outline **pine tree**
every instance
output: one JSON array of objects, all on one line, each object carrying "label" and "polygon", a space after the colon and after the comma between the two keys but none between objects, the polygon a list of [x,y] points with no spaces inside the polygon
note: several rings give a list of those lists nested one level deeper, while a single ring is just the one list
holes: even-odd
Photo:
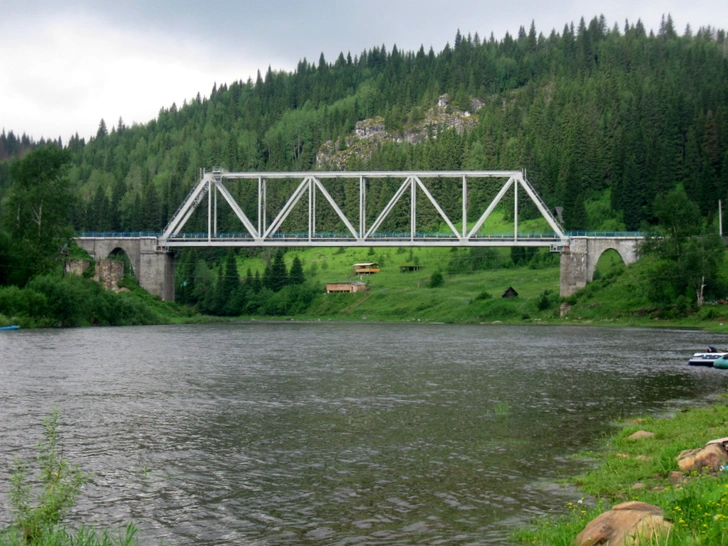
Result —
[{"label": "pine tree", "polygon": [[241,309],[238,300],[241,289],[241,285],[237,268],[237,263],[234,251],[229,248],[224,269],[224,276],[222,286],[222,293],[224,300],[223,312],[227,316],[234,316],[240,313]]},{"label": "pine tree", "polygon": [[304,284],[305,280],[302,264],[298,256],[295,256],[289,273],[289,282],[291,285],[295,285]]},{"label": "pine tree", "polygon": [[284,258],[284,252],[280,248],[276,253],[275,257],[266,269],[266,275],[264,275],[263,283],[265,287],[275,292],[279,291],[288,284],[288,278]]}]

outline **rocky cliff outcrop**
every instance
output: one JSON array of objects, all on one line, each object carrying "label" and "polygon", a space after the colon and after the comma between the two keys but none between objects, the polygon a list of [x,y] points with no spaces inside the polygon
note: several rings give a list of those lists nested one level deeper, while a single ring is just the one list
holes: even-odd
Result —
[{"label": "rocky cliff outcrop", "polygon": [[[405,125],[401,131],[391,132],[386,130],[384,117],[377,117],[357,122],[354,134],[345,138],[343,142],[328,141],[321,146],[316,159],[316,166],[320,169],[346,170],[352,159],[368,160],[377,146],[384,142],[409,143],[415,144],[423,142],[430,138],[436,139],[439,132],[447,130],[454,130],[460,133],[478,126],[478,117],[468,112],[455,109],[451,106],[447,95],[442,95],[438,100],[437,105],[426,112],[422,120]],[[472,100],[470,109],[474,112],[483,106],[480,101]]]}]

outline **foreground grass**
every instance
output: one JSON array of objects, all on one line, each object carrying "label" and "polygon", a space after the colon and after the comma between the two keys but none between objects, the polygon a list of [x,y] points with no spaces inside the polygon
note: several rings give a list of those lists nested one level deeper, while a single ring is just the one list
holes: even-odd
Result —
[{"label": "foreground grass", "polygon": [[77,531],[71,531],[62,526],[52,526],[44,530],[40,538],[30,542],[20,533],[14,530],[8,530],[0,533],[0,546],[26,546],[30,544],[34,546],[131,546],[137,544],[136,535],[137,529],[130,523],[125,529],[115,534],[110,533],[106,530],[99,531],[82,525]]},{"label": "foreground grass", "polygon": [[[567,505],[563,514],[539,520],[534,527],[518,531],[513,538],[517,543],[555,546],[572,544],[575,537],[590,521],[613,505],[630,500],[638,500],[659,506],[665,511],[665,517],[673,522],[675,528],[669,537],[661,539],[659,545],[722,545],[728,543],[728,472],[696,474],[679,478],[673,473],[679,470],[675,459],[680,451],[704,446],[710,440],[728,436],[728,406],[725,401],[712,407],[686,411],[664,417],[647,417],[624,422],[620,433],[606,441],[602,450],[581,455],[598,460],[599,465],[596,469],[571,481],[593,500]],[[656,433],[653,437],[630,441],[629,436],[638,430],[644,430]]]}]

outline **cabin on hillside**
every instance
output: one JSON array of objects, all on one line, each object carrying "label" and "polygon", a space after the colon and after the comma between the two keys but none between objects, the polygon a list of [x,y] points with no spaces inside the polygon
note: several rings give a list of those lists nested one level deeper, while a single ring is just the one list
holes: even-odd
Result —
[{"label": "cabin on hillside", "polygon": [[502,296],[502,298],[511,298],[518,297],[518,294],[516,290],[511,287],[508,287],[505,291]]},{"label": "cabin on hillside", "polygon": [[368,290],[368,286],[364,283],[360,281],[347,281],[343,282],[338,282],[326,283],[326,293],[341,293],[339,292],[350,293],[363,292]]},{"label": "cabin on hillside", "polygon": [[404,273],[405,272],[419,271],[423,267],[419,265],[403,264],[399,266],[400,272]]},{"label": "cabin on hillside", "polygon": [[366,263],[357,263],[353,265],[353,270],[355,275],[370,274],[376,273],[380,272],[380,267],[378,263],[374,262],[368,262]]}]

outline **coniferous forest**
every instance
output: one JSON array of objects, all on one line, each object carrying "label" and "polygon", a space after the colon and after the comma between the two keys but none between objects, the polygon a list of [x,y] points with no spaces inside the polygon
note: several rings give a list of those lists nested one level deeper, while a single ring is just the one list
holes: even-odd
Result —
[{"label": "coniferous forest", "polygon": [[[566,230],[638,230],[657,224],[656,199],[680,187],[708,225],[716,221],[719,201],[728,198],[728,43],[724,29],[676,29],[669,15],[663,17],[656,32],[648,32],[641,21],[609,25],[603,16],[566,25],[560,32],[541,33],[534,23],[502,38],[459,33],[440,51],[374,47],[357,55],[341,53],[336,59],[301,60],[293,72],[266,70],[253,80],[216,83],[207,96],[197,95],[184,103],[162,108],[156,118],[143,125],[101,120],[95,137],[46,142],[4,131],[0,136],[0,197],[8,197],[13,162],[31,150],[48,145],[60,146],[69,158],[67,177],[72,196],[68,209],[70,223],[75,231],[161,231],[198,179],[200,170],[219,166],[231,171],[378,170],[526,170],[528,178],[549,207],[562,207]],[[342,163],[321,150],[347,151],[358,122],[376,120],[395,138],[426,122],[428,138],[414,143],[402,138],[382,139],[365,154],[350,153]],[[436,127],[426,114],[447,94],[449,111],[469,115],[469,123],[457,128]],[[221,219],[220,231],[236,230],[232,213]],[[204,219],[193,217],[186,231],[205,231]],[[469,205],[478,208],[488,196],[486,190]],[[268,198],[275,203],[275,187]],[[352,211],[359,203],[352,197]]]}]

